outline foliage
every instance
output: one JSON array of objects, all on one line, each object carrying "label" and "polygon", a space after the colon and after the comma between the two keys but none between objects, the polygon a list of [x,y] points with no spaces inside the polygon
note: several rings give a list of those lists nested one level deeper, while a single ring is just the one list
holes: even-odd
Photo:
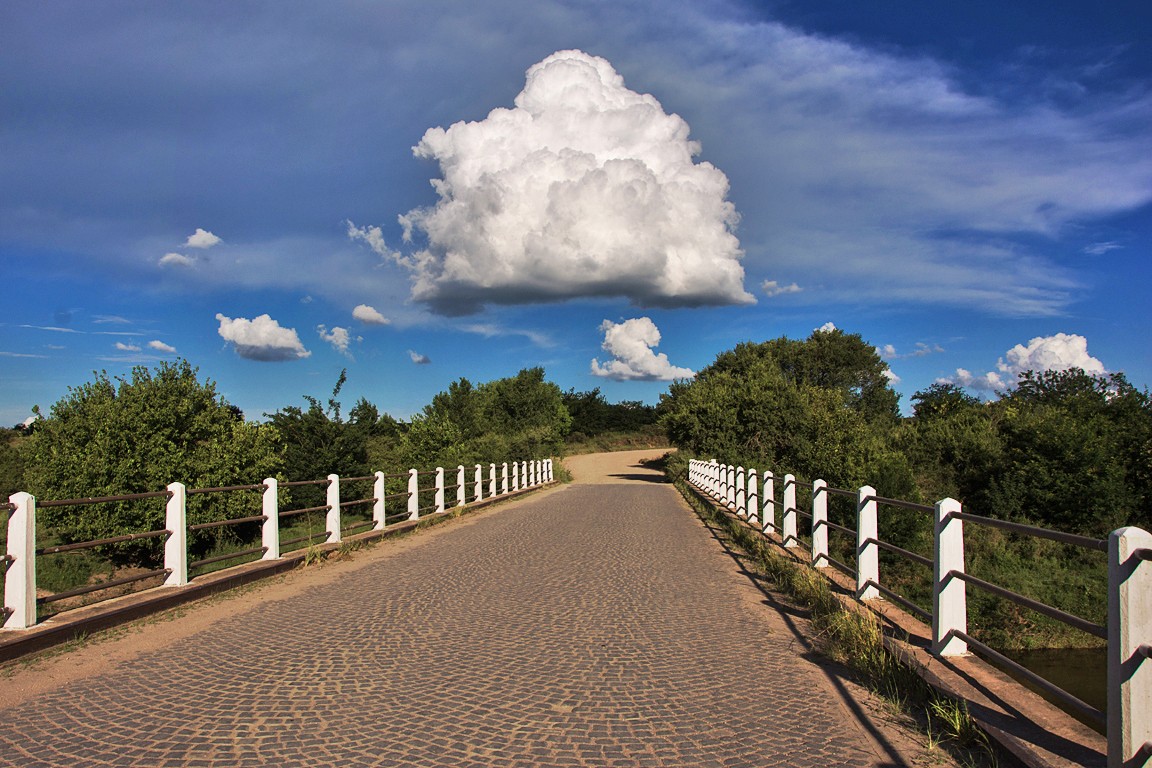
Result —
[{"label": "foliage", "polygon": [[[163,490],[170,482],[179,481],[191,488],[244,484],[275,474],[281,465],[275,428],[245,422],[239,410],[217,395],[213,381],[199,382],[196,369],[185,360],[161,364],[154,372],[143,366],[134,367],[129,378],[110,379],[105,371],[95,374],[94,380],[73,389],[53,407],[32,436],[32,465],[27,472],[29,488],[41,499],[61,499],[119,495]],[[38,518],[65,542],[91,540],[164,528],[164,500],[151,500],[40,508]],[[189,496],[189,523],[251,515],[250,504],[234,495]],[[146,541],[117,545],[107,553],[119,564],[152,564],[158,561],[158,546]]]},{"label": "foliage", "polygon": [[638,432],[657,423],[658,417],[656,408],[637,401],[625,401],[615,404],[608,403],[598,387],[590,391],[578,392],[572,389],[562,395],[563,401],[571,417],[571,436],[596,437],[610,432],[625,433]]},{"label": "foliage", "polygon": [[564,438],[570,428],[571,420],[558,386],[544,380],[544,370],[540,367],[522,370],[515,376],[474,386],[466,377],[452,383],[447,391],[437,394],[426,408],[413,419],[402,439],[399,452],[406,466],[423,467],[435,464],[446,467],[521,460],[548,455],[558,455]]},{"label": "foliage", "polygon": [[25,474],[28,458],[29,439],[16,429],[0,429],[0,501],[5,501],[14,493],[27,490],[25,480]]}]

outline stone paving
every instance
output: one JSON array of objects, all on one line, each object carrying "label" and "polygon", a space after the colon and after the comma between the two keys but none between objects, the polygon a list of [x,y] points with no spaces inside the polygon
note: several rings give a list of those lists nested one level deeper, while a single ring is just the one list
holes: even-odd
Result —
[{"label": "stone paving", "polygon": [[614,484],[577,484],[494,511],[468,525],[449,524],[432,542],[376,558],[337,580],[229,616],[209,628],[96,675],[70,682],[34,700],[0,708],[0,765],[49,766],[858,766],[894,764],[889,754],[879,759],[820,668],[806,659],[794,636],[769,620],[773,611],[739,591],[751,588],[670,485],[635,479]]}]

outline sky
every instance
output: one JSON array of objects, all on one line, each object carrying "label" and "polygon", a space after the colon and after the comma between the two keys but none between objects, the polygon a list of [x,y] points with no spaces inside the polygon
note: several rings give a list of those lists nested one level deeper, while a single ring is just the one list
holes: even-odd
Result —
[{"label": "sky", "polygon": [[859,334],[885,358],[906,412],[916,391],[947,381],[992,398],[1029,368],[1121,372],[1142,389],[1152,380],[1152,3],[998,2],[665,0],[476,0],[467,3],[351,0],[169,3],[8,0],[0,15],[0,425],[18,424],[101,372],[126,377],[135,366],[187,359],[250,419],[329,394],[345,367],[345,404],[362,397],[407,420],[459,377],[483,383],[538,365],[564,390],[600,389],[609,400],[656,402],[671,380],[689,378],[735,344],[837,329]]}]

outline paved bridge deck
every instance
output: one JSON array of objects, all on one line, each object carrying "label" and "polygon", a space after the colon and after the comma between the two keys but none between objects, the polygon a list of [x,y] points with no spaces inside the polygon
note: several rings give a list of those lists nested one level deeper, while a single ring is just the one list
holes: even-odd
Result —
[{"label": "paved bridge deck", "polygon": [[904,764],[907,752],[860,715],[859,707],[790,629],[790,617],[771,608],[674,490],[638,464],[634,453],[616,455],[607,470],[586,461],[574,467],[578,482],[360,552],[352,560],[300,571],[236,597],[190,608],[181,619],[154,622],[117,640],[99,642],[0,680],[0,764],[26,766],[852,766]]}]

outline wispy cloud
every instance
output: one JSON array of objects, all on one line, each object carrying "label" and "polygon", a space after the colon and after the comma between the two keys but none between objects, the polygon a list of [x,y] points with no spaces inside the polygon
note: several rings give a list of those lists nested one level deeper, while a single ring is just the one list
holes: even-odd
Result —
[{"label": "wispy cloud", "polygon": [[147,343],[148,348],[166,354],[173,354],[177,352],[176,348],[159,340],[152,340]]},{"label": "wispy cloud", "polygon": [[350,358],[352,357],[349,349],[350,344],[353,339],[348,329],[339,326],[333,327],[330,332],[325,325],[318,325],[317,330],[319,337],[324,341],[330,344],[336,351],[345,356]]}]

